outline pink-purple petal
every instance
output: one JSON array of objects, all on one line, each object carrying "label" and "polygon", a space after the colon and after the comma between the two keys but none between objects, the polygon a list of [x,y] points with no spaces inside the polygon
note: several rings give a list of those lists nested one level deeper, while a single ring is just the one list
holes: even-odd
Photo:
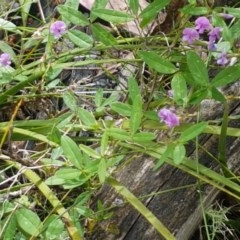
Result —
[{"label": "pink-purple petal", "polygon": [[171,128],[172,128],[179,125],[180,124],[179,119],[176,114],[172,111],[166,108],[162,108],[158,113],[159,118],[160,116],[161,121],[162,121],[166,124]]},{"label": "pink-purple petal", "polygon": [[50,33],[54,35],[55,38],[59,38],[64,34],[66,33],[66,28],[67,28],[66,24],[62,21],[55,21],[55,22],[51,24],[50,29]]},{"label": "pink-purple petal", "polygon": [[190,44],[192,44],[194,41],[199,39],[199,34],[195,29],[191,28],[185,28],[183,31],[183,35],[182,40],[188,42]]},{"label": "pink-purple petal", "polygon": [[0,55],[0,64],[5,67],[9,66],[11,63],[11,58],[9,54],[8,53],[4,53]]},{"label": "pink-purple petal", "polygon": [[209,20],[205,17],[204,16],[202,17],[198,17],[195,21],[195,29],[198,30],[199,34],[205,33],[204,32],[205,30],[209,30],[211,29],[211,25]]}]

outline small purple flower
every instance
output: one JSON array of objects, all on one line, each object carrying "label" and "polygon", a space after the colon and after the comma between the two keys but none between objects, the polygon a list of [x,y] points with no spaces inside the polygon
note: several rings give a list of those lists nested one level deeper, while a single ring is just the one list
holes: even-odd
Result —
[{"label": "small purple flower", "polygon": [[223,51],[220,55],[218,59],[217,60],[217,64],[220,65],[226,65],[227,64],[229,60],[228,60],[226,52]]},{"label": "small purple flower", "polygon": [[158,113],[158,115],[161,119],[161,121],[162,121],[166,124],[171,128],[172,128],[179,125],[179,120],[176,114],[172,111],[166,108],[162,108]]},{"label": "small purple flower", "polygon": [[4,53],[0,55],[0,64],[4,67],[6,67],[10,65],[11,63],[11,58],[9,54],[5,53]]},{"label": "small purple flower", "polygon": [[174,94],[173,90],[169,90],[168,89],[167,94],[170,98],[173,98]]},{"label": "small purple flower", "polygon": [[199,34],[202,34],[205,30],[209,30],[211,29],[211,25],[209,21],[206,17],[200,17],[196,19],[195,24],[195,29],[198,30]]},{"label": "small purple flower", "polygon": [[183,41],[187,41],[190,44],[192,44],[194,41],[199,39],[199,34],[195,29],[191,28],[185,28],[183,31],[183,38],[182,36]]},{"label": "small purple flower", "polygon": [[214,42],[210,41],[209,40],[208,49],[208,50],[212,51],[216,51],[217,49],[216,44]]},{"label": "small purple flower", "polygon": [[220,36],[222,29],[220,27],[216,27],[214,28],[210,31],[208,35],[209,35],[209,41],[212,42],[216,42],[216,40],[220,39],[221,36]]},{"label": "small purple flower", "polygon": [[50,29],[50,33],[52,33],[53,34],[55,38],[59,38],[64,34],[66,33],[66,28],[67,28],[66,24],[62,21],[55,21],[55,22],[51,24]]},{"label": "small purple flower", "polygon": [[223,18],[226,19],[232,19],[234,16],[230,14],[224,13],[219,13],[218,15]]}]

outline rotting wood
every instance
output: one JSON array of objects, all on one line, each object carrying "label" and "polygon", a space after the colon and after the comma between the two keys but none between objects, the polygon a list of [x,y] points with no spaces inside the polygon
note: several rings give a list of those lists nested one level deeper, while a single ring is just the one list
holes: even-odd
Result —
[{"label": "rotting wood", "polygon": [[[147,156],[139,156],[124,167],[116,172],[115,177],[124,185],[138,197],[149,195],[149,197],[142,199],[143,203],[155,214],[172,233],[174,233],[178,240],[189,240],[203,218],[199,205],[199,195],[197,186],[197,182],[195,178],[179,170],[165,164],[160,170],[153,172],[154,160]],[[121,205],[113,210],[114,216],[110,219],[98,223],[93,233],[85,239],[92,240],[99,240],[103,239],[110,240],[130,240],[134,239],[143,240],[147,239],[156,240],[162,239],[147,221],[128,205]],[[235,171],[239,170],[238,163],[238,158],[240,151],[238,138],[228,137],[227,139],[228,161],[229,167]],[[116,201],[123,200],[109,186],[105,185],[94,198],[102,201],[106,207],[113,206]],[[206,102],[203,104],[202,119],[217,119],[222,117],[222,110],[221,105],[213,102]],[[211,136],[207,134],[200,138],[200,144],[214,156],[218,156],[218,136]],[[210,186],[203,185],[201,189],[204,199],[203,203],[205,207],[211,206],[219,192]],[[216,168],[217,165],[207,153],[200,149],[199,154],[199,162],[204,165],[210,168]],[[240,92],[239,82],[236,82],[223,91],[228,95],[238,96]],[[230,102],[230,115],[237,115],[240,111],[239,100]],[[194,146],[189,144],[188,151],[190,154],[190,158],[194,159]],[[230,120],[229,126],[240,128],[240,122]],[[156,194],[148,195],[159,192]]]}]

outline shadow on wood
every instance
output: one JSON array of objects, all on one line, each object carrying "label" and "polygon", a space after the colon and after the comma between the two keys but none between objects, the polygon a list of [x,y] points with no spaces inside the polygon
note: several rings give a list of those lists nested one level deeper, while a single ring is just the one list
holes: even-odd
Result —
[{"label": "shadow on wood", "polygon": [[[138,155],[129,163],[119,167],[119,168],[114,176],[147,206],[162,223],[180,240],[186,240],[190,239],[202,220],[202,213],[199,204],[199,190],[202,194],[205,209],[212,204],[219,192],[218,190],[201,182],[199,186],[195,178],[177,169],[165,164],[157,171],[153,172],[154,160],[147,156]],[[86,238],[90,240],[123,240],[121,239],[130,240],[134,239],[143,240],[149,239],[154,240],[163,239],[141,215],[130,206],[126,204],[115,207],[113,211],[113,217],[97,224],[91,236]],[[208,151],[199,150],[199,162],[209,168],[218,170],[217,163],[213,160],[212,156],[218,157],[218,136],[212,136],[204,134],[200,139],[200,145]],[[230,168],[236,171],[239,169],[238,159],[240,149],[239,138],[227,137],[227,155]],[[109,186],[105,185],[96,195],[95,200],[101,200],[106,207],[111,207],[117,202],[125,201]],[[222,117],[222,110],[220,105],[214,102],[203,104],[202,119],[214,119]],[[230,114],[235,115],[240,114],[239,101],[233,101],[229,104],[231,109]],[[237,96],[239,92],[239,83],[235,83],[225,91],[228,94],[233,94]],[[191,144],[187,147],[190,159],[195,159],[195,144]],[[230,121],[228,126],[240,128],[240,121]]]}]

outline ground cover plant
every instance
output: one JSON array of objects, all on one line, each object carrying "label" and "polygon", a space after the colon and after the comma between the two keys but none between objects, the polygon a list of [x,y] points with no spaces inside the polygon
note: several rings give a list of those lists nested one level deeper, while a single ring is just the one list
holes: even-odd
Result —
[{"label": "ground cover plant", "polygon": [[[229,121],[239,121],[239,114],[230,114],[230,105],[238,101],[240,96],[224,92],[226,88],[238,82],[240,77],[239,46],[240,11],[238,2],[219,6],[215,2],[190,0],[185,2],[177,10],[177,16],[172,17],[171,9],[178,4],[169,0],[144,2],[137,0],[126,1],[126,12],[107,7],[108,0],[95,0],[88,14],[82,12],[77,0],[66,0],[65,2],[35,1],[22,0],[18,2],[5,0],[1,7],[0,26],[1,33],[0,48],[0,119],[0,179],[0,239],[90,239],[96,223],[112,217],[113,212],[99,200],[95,209],[91,204],[97,191],[105,184],[111,185],[123,198],[125,203],[130,205],[143,215],[164,239],[175,239],[174,234],[131,191],[113,176],[120,166],[124,166],[126,159],[135,154],[140,154],[153,157],[155,166],[152,171],[160,171],[163,164],[168,164],[195,177],[199,186],[206,184],[211,185],[233,199],[238,203],[240,199],[240,185],[236,170],[228,164],[226,139],[230,136],[236,138],[240,138],[240,128],[229,127]],[[224,231],[239,238],[238,221],[227,213],[233,206],[206,209],[201,205],[205,239],[220,239]],[[218,155],[211,157],[218,167],[213,169],[207,167],[199,161],[198,151],[203,150],[199,139],[205,134],[215,135],[219,138]],[[205,101],[210,101],[223,109],[218,119],[202,118]],[[166,27],[153,32],[159,27],[156,23],[159,16],[163,18],[159,24]],[[187,152],[189,144],[195,152],[194,157]],[[200,205],[202,197],[199,190]]]}]

